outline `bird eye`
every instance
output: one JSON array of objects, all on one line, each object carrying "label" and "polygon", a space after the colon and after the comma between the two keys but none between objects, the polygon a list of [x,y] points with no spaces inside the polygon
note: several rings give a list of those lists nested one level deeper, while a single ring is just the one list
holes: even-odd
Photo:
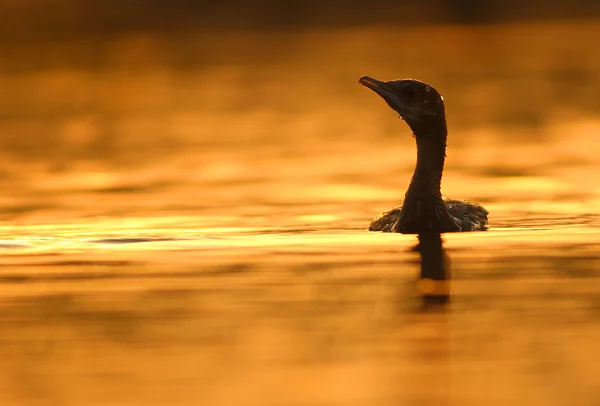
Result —
[{"label": "bird eye", "polygon": [[406,98],[410,100],[411,99],[415,96],[416,90],[411,84],[404,86],[402,90],[402,93]]}]

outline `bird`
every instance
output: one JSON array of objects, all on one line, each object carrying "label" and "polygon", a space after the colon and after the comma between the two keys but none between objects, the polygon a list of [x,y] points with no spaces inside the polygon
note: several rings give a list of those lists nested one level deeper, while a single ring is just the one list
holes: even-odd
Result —
[{"label": "bird", "polygon": [[434,87],[415,79],[403,79],[382,81],[363,75],[358,82],[376,93],[408,124],[416,141],[417,151],[417,160],[414,172],[404,199],[403,205],[382,213],[372,220],[368,231],[394,232],[408,234],[416,234],[426,232],[446,233],[451,232],[484,231],[488,229],[488,211],[478,203],[464,200],[442,199],[441,182],[446,155],[447,141],[447,129],[444,100],[442,96]]}]

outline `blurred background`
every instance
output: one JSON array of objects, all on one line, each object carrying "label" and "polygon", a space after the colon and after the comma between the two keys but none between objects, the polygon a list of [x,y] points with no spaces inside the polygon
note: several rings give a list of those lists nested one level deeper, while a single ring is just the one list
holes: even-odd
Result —
[{"label": "blurred background", "polygon": [[516,208],[530,210],[529,202],[543,200],[547,210],[560,202],[559,210],[596,200],[598,191],[585,180],[596,167],[600,80],[599,26],[600,6],[596,1],[458,1],[424,0],[345,2],[335,0],[298,2],[240,0],[210,3],[190,1],[27,0],[0,3],[0,153],[2,157],[0,213],[4,222],[97,216],[207,215],[205,226],[230,225],[232,218],[216,219],[226,211],[239,223],[286,226],[300,215],[324,215],[350,227],[362,226],[373,214],[401,201],[414,161],[414,145],[409,131],[382,102],[356,83],[363,73],[381,79],[413,77],[433,84],[446,98],[450,134],[445,195],[479,199],[488,204],[517,202],[500,208],[508,217]]},{"label": "blurred background", "polygon": [[[0,0],[0,399],[1,405],[207,405],[211,406],[518,405],[595,406],[600,398],[598,354],[600,265],[598,253],[600,142],[600,3],[596,0],[422,0],[322,1],[63,0]],[[415,164],[415,143],[407,126],[374,94],[357,83],[362,74],[383,80],[412,77],[433,85],[444,96],[449,127],[448,150],[442,187],[444,196],[479,201],[490,211],[490,232],[443,235],[453,276],[451,303],[438,311],[421,310],[414,284],[420,265],[414,236],[365,232],[372,217],[401,203]]]}]

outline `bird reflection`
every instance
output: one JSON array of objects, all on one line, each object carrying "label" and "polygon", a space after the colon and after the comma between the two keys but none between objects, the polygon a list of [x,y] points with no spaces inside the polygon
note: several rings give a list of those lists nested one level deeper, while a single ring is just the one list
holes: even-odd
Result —
[{"label": "bird reflection", "polygon": [[420,254],[421,262],[421,269],[417,287],[425,303],[445,303],[449,301],[450,297],[450,281],[451,279],[450,260],[444,249],[441,234],[437,233],[419,233],[418,238],[419,242],[416,249]]}]

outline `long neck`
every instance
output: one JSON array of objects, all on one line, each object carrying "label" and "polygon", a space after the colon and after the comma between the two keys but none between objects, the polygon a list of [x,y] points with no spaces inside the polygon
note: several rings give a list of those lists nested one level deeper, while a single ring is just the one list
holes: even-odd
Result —
[{"label": "long neck", "polygon": [[447,130],[445,120],[429,124],[422,128],[413,128],[417,144],[417,162],[414,174],[404,200],[404,204],[395,231],[406,233],[415,233],[429,231],[443,232],[458,231],[459,227],[448,211],[441,194],[441,181],[445,158]]},{"label": "long neck", "polygon": [[407,193],[414,196],[437,199],[441,199],[441,182],[445,159],[446,148],[447,130],[445,120],[422,128],[416,128],[414,132],[417,145],[417,162],[413,177]]}]

